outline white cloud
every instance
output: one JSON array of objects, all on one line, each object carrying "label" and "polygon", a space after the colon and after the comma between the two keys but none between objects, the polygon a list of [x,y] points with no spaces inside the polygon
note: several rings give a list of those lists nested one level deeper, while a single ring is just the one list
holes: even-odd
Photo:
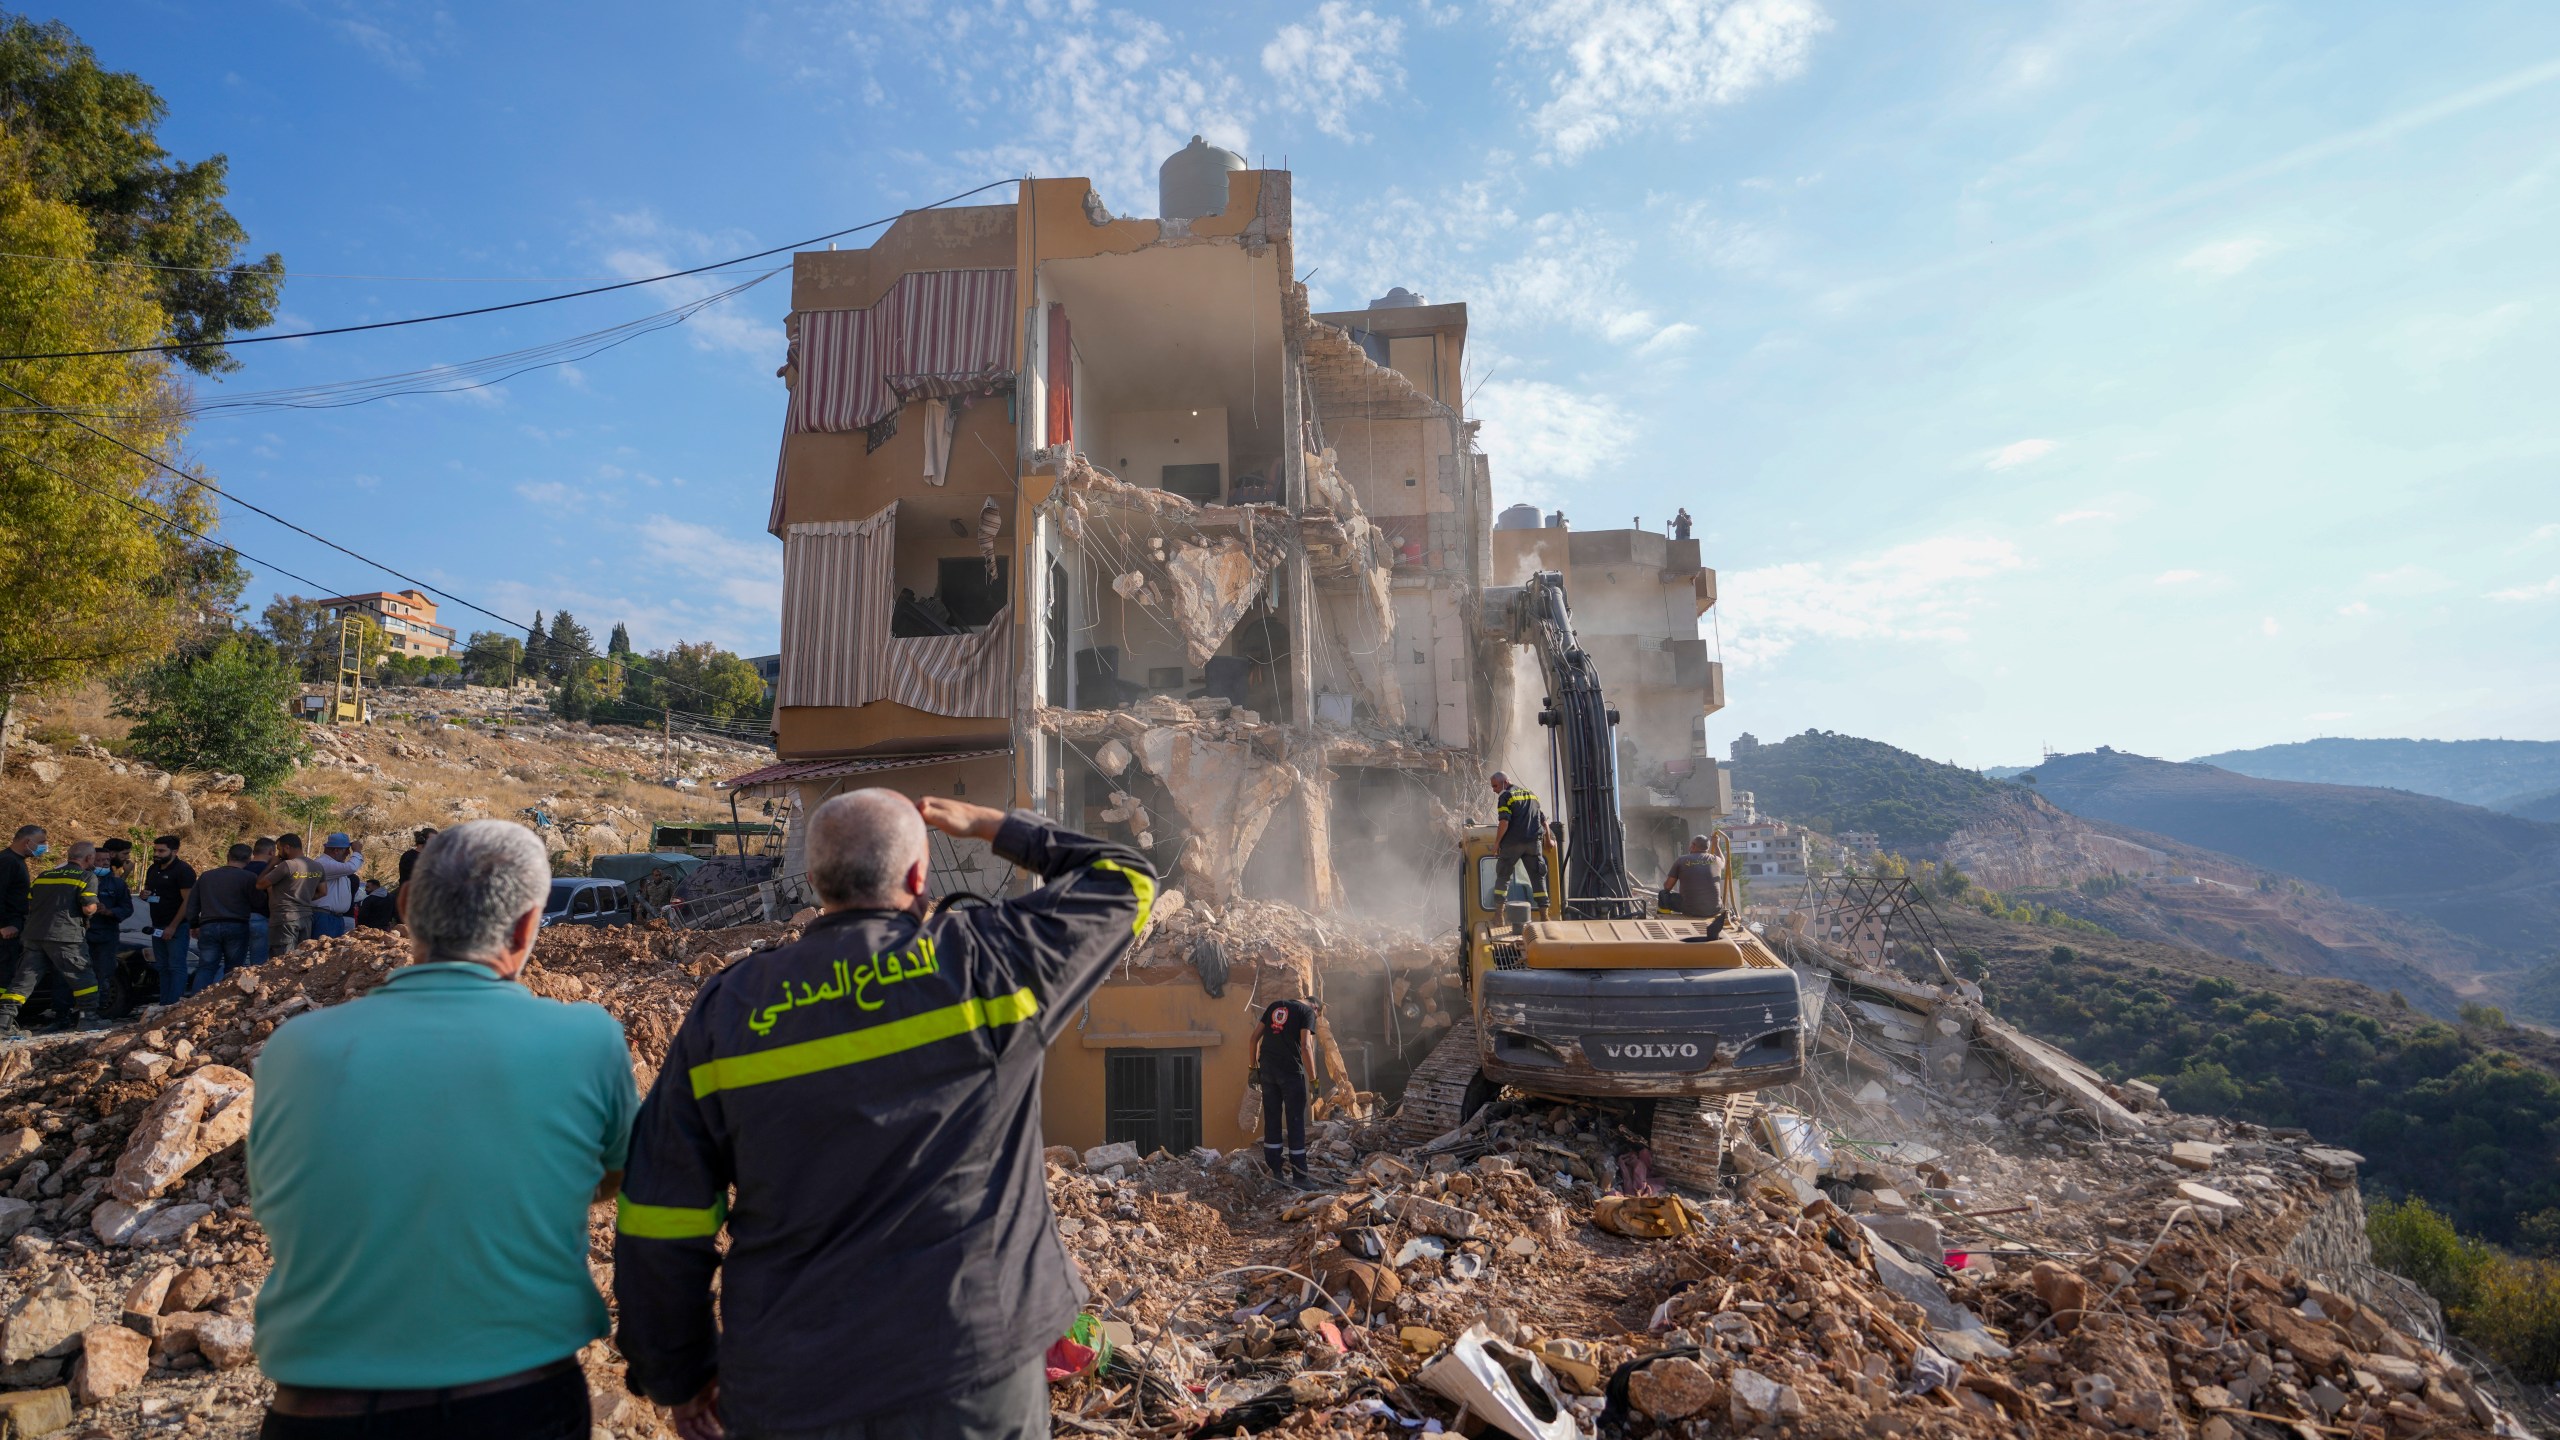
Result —
[{"label": "white cloud", "polygon": [[1986,468],[1996,471],[2034,462],[2053,452],[2059,446],[2057,441],[2041,438],[2021,439],[2003,447],[1991,455],[1986,462]]},{"label": "white cloud", "polygon": [[1509,24],[1512,48],[1544,71],[1551,97],[1530,121],[1554,155],[1570,161],[1633,130],[1662,126],[1679,133],[1703,113],[1802,72],[1815,37],[1830,28],[1830,21],[1812,0],[1497,0],[1495,9]]},{"label": "white cloud", "polygon": [[2092,522],[2103,523],[2115,523],[2120,517],[2115,511],[2090,508],[2067,511],[2056,515],[2051,523],[2058,526]]},{"label": "white cloud", "polygon": [[2529,533],[2524,543],[2528,545],[2539,545],[2560,537],[2560,523],[2548,523],[2539,526]]},{"label": "white cloud", "polygon": [[1770,663],[1805,641],[1964,643],[1969,637],[1966,626],[1988,580],[2025,564],[2012,542],[1980,536],[1950,535],[1912,542],[1842,562],[1795,562],[1729,573],[1720,585],[1719,605],[1724,613],[1726,658],[1739,667]]},{"label": "white cloud", "polygon": [[637,525],[643,555],[661,567],[689,577],[734,608],[757,613],[779,613],[782,582],[782,548],[761,536],[748,540],[699,523],[653,513]]},{"label": "white cloud", "polygon": [[1261,52],[1262,69],[1279,85],[1274,100],[1283,108],[1311,113],[1319,130],[1344,140],[1355,138],[1347,117],[1362,102],[1380,98],[1389,86],[1401,83],[1403,73],[1394,60],[1403,36],[1401,21],[1382,18],[1368,9],[1353,10],[1341,0],[1325,0],[1308,22],[1282,26]]},{"label": "white cloud", "polygon": [[2510,602],[2532,602],[2560,598],[2560,576],[2555,576],[2540,583],[2516,586],[2489,592],[2488,598]]},{"label": "white cloud", "polygon": [[2399,345],[2400,356],[2414,369],[2428,373],[2480,357],[2521,324],[2531,309],[2524,301],[2509,301],[2469,315],[2425,315],[2406,322]]},{"label": "white cloud", "polygon": [[2206,578],[2205,572],[2191,569],[2173,569],[2162,573],[2154,578],[2154,584],[2166,586],[2177,586],[2198,583]]},{"label": "white cloud", "polygon": [[1699,332],[1699,326],[1685,322],[1675,322],[1664,326],[1636,347],[1636,354],[1651,357],[1675,348],[1694,338]]},{"label": "white cloud", "polygon": [[556,481],[521,482],[513,488],[520,497],[536,505],[563,508],[583,498],[584,493],[563,482]]},{"label": "white cloud", "polygon": [[2259,627],[2261,634],[2269,638],[2275,638],[2281,634],[2282,627],[2274,617],[2262,617]]},{"label": "white cloud", "polygon": [[2412,563],[2369,574],[2364,579],[2362,588],[2369,592],[2390,595],[2418,595],[2436,593],[2451,588],[2455,583],[2429,568]]},{"label": "white cloud", "polygon": [[1630,416],[1614,402],[1539,380],[1491,380],[1482,385],[1472,411],[1483,419],[1482,444],[1493,465],[1496,481],[1505,491],[1566,508],[1570,519],[1570,496],[1559,487],[1565,483],[1591,479],[1627,450]]},{"label": "white cloud", "polygon": [[2355,601],[2338,607],[2337,612],[2340,616],[2353,618],[2366,616],[2371,613],[2371,605],[2362,601]]},{"label": "white cloud", "polygon": [[2353,712],[2331,710],[2311,713],[2303,717],[2308,721],[2315,723],[2328,723],[2346,720],[2352,718]]},{"label": "white cloud", "polygon": [[[709,233],[663,223],[653,212],[644,210],[611,216],[607,226],[610,238],[603,262],[608,272],[633,278],[655,275],[755,248],[751,237],[741,232]],[[779,360],[787,343],[780,323],[755,311],[747,294],[696,311],[681,327],[698,349],[730,351],[767,360]],[[663,282],[648,288],[663,309],[695,302],[739,283],[739,275],[702,275]],[[582,373],[569,383],[583,390],[586,381]]]},{"label": "white cloud", "polygon": [[2203,244],[2188,252],[2178,263],[2178,268],[2214,279],[2227,279],[2238,275],[2281,247],[2267,236],[2249,235]]}]

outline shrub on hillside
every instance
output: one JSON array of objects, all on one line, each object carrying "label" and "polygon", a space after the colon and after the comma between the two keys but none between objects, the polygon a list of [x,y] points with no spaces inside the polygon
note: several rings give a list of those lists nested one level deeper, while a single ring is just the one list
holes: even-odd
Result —
[{"label": "shrub on hillside", "polygon": [[2408,1278],[2444,1306],[2450,1327],[2529,1383],[2547,1383],[2560,1376],[2560,1265],[2544,1259],[2519,1258],[2458,1232],[2452,1221],[2417,1198],[2401,1202],[2377,1201],[2368,1212],[2367,1230],[2376,1264]]},{"label": "shrub on hillside", "polygon": [[170,657],[147,666],[119,688],[115,713],[136,720],[129,737],[133,755],[166,770],[188,769],[240,774],[252,790],[265,790],[290,774],[310,748],[289,708],[299,693],[298,675],[269,645],[233,636],[205,652]]}]

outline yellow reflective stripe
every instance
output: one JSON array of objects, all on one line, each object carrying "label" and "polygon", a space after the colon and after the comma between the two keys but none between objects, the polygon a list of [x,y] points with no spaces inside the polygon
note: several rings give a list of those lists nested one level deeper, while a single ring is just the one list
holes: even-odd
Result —
[{"label": "yellow reflective stripe", "polygon": [[22,1004],[28,998],[24,995],[0,992],[0,1001],[13,1004]]},{"label": "yellow reflective stripe", "polygon": [[982,1029],[1027,1021],[1039,1012],[1036,997],[1028,988],[989,1000],[977,998],[877,1025],[763,1051],[715,1059],[691,1068],[688,1073],[694,1097],[788,1079],[876,1059]]},{"label": "yellow reflective stripe", "polygon": [[98,987],[94,985],[89,987],[75,990],[72,993],[75,998],[93,994],[97,992]]},{"label": "yellow reflective stripe", "polygon": [[1151,919],[1156,890],[1156,881],[1142,869],[1134,868],[1110,859],[1099,859],[1093,862],[1092,868],[1119,874],[1127,880],[1138,905],[1137,915],[1133,924],[1133,935],[1142,936]]},{"label": "yellow reflective stripe", "polygon": [[707,1207],[695,1208],[648,1205],[633,1201],[625,1194],[617,1194],[615,1228],[618,1234],[647,1239],[683,1239],[715,1237],[727,1215],[726,1196]]}]

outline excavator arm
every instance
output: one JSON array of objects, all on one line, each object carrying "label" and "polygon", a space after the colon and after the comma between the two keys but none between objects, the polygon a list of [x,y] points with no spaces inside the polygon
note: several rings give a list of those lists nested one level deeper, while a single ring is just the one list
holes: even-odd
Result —
[{"label": "excavator arm", "polygon": [[1562,575],[1541,570],[1524,585],[1487,590],[1484,626],[1497,639],[1529,647],[1538,658],[1547,691],[1538,720],[1547,730],[1565,851],[1562,914],[1568,919],[1628,919],[1644,913],[1626,867],[1624,833],[1620,817],[1615,737],[1619,714],[1608,702],[1591,656],[1576,643]]}]

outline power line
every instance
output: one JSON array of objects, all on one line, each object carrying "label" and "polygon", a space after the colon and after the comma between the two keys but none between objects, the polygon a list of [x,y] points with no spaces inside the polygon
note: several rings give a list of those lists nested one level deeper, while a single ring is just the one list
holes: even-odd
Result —
[{"label": "power line", "polygon": [[[558,294],[431,315],[394,320],[219,340],[117,347],[78,351],[0,355],[0,362],[102,357],[139,354],[188,352],[229,346],[352,334],[504,312],[617,291],[697,275],[837,239],[889,224],[912,210],[834,232],[695,267]],[[932,209],[1016,181],[1010,177],[938,200],[920,209]]]},{"label": "power line", "polygon": [[[40,398],[2,379],[0,388],[20,397],[42,411],[60,418],[142,459],[186,483],[202,488],[343,554],[430,593],[440,595],[455,604],[531,634],[531,626],[423,581],[383,562],[353,550],[220,487],[85,421],[77,415],[50,405]],[[712,692],[659,675],[651,677],[664,684],[717,701],[723,697]],[[583,658],[600,660],[619,671],[628,669],[623,663],[586,647],[580,653]],[[305,583],[317,586],[318,582],[295,576]]]},{"label": "power line", "polygon": [[[289,280],[334,280],[388,283],[521,284],[529,283],[574,284],[614,282],[631,278],[623,275],[524,276],[437,276],[354,274],[292,270],[275,272],[279,278]],[[188,266],[95,257],[0,251],[0,260],[19,260],[167,273],[222,274],[256,270],[252,265]]]},{"label": "power line", "polygon": [[45,471],[64,481],[92,490],[157,522],[168,526],[267,570],[283,574],[315,589],[329,588],[322,583],[251,555],[119,493],[110,488],[68,473],[13,447],[0,446],[0,451]]},{"label": "power line", "polygon": [[[412,394],[456,394],[490,387],[533,370],[574,363],[679,324],[782,273],[781,266],[707,296],[635,320],[535,346],[451,364],[353,380],[220,395],[207,402],[191,398],[185,409],[193,416],[268,410],[344,408]],[[130,419],[143,412],[105,407],[23,407],[0,407],[0,414],[82,414],[101,419]]]}]

